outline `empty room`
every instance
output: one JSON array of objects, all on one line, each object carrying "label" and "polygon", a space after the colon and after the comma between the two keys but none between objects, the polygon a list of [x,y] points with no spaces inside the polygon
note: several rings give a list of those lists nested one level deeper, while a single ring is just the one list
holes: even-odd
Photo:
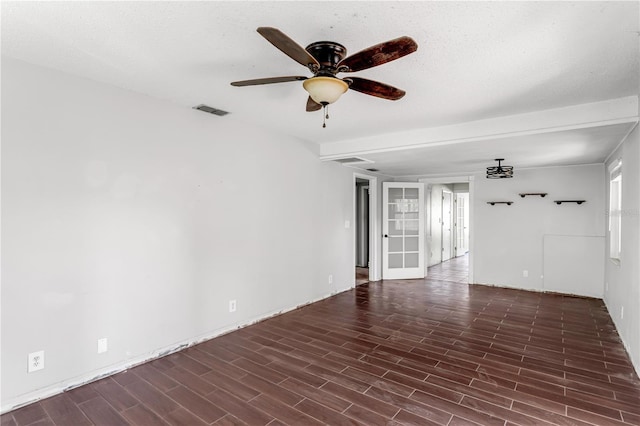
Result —
[{"label": "empty room", "polygon": [[0,418],[2,426],[151,425],[640,425],[640,3],[636,1],[517,2],[499,1],[146,1],[1,1],[1,148]]}]

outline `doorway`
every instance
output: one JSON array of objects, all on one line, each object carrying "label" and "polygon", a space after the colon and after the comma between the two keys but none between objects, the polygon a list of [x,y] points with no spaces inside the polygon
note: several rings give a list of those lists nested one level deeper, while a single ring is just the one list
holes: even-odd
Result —
[{"label": "doorway", "polygon": [[[472,230],[472,222],[473,176],[460,177],[422,179],[419,181],[425,184],[426,200],[426,246],[427,276],[437,278],[447,273],[454,273],[455,277],[445,281],[466,282],[473,283]],[[460,276],[466,277],[461,280]]]},{"label": "doorway", "polygon": [[356,206],[356,219],[355,223],[356,231],[356,254],[355,275],[356,285],[364,284],[369,281],[369,268],[370,264],[369,253],[369,190],[370,192],[369,180],[361,178],[356,178],[356,194],[355,198]]},{"label": "doorway", "polygon": [[354,259],[353,259],[355,283],[357,285],[379,280],[381,275],[379,260],[380,229],[377,218],[378,210],[377,204],[378,186],[376,177],[358,173],[354,173],[353,214]]}]

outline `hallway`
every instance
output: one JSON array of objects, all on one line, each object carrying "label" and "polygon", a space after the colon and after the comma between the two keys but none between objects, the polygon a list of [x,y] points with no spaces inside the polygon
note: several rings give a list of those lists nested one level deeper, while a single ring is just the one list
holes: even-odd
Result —
[{"label": "hallway", "polygon": [[468,283],[469,253],[432,266],[428,268],[428,279],[440,281],[450,281],[460,283]]}]

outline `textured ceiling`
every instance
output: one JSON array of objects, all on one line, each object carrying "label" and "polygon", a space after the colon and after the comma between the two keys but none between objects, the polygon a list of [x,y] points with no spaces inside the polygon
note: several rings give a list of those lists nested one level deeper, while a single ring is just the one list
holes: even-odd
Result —
[{"label": "textured ceiling", "polygon": [[[232,112],[223,119],[254,123],[267,129],[322,144],[397,133],[638,95],[640,90],[639,73],[640,8],[638,2],[222,2],[3,2],[2,7],[2,54],[174,102],[188,108],[201,103]],[[322,39],[340,42],[351,54],[377,43],[405,35],[416,39],[419,51],[396,61],[353,74],[386,83],[408,91],[404,99],[392,102],[349,91],[332,107],[327,129],[321,128],[322,113],[305,113],[306,93],[298,82],[240,88],[229,86],[230,81],[273,76],[309,75],[308,71],[273,47],[255,31],[258,26],[277,27],[303,46]],[[412,165],[411,173],[402,172],[400,149],[375,157],[380,165],[387,161],[395,165],[387,173],[396,176],[431,173],[433,164]],[[568,163],[602,161],[602,143],[581,158],[578,154]],[[475,161],[491,161],[495,153],[481,149],[485,141],[474,144]],[[609,125],[612,135],[607,141],[615,146],[621,130]],[[453,158],[460,145],[451,145],[445,156]],[[511,145],[503,143],[501,156],[509,157]]]}]

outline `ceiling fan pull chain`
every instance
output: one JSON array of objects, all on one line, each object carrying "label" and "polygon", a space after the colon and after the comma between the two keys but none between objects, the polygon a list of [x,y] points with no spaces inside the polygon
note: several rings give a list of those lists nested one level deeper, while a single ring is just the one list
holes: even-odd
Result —
[{"label": "ceiling fan pull chain", "polygon": [[326,119],[330,118],[329,117],[328,112],[328,106],[329,105],[325,104],[323,106],[323,116],[324,114],[323,121],[323,128],[326,128]]}]

